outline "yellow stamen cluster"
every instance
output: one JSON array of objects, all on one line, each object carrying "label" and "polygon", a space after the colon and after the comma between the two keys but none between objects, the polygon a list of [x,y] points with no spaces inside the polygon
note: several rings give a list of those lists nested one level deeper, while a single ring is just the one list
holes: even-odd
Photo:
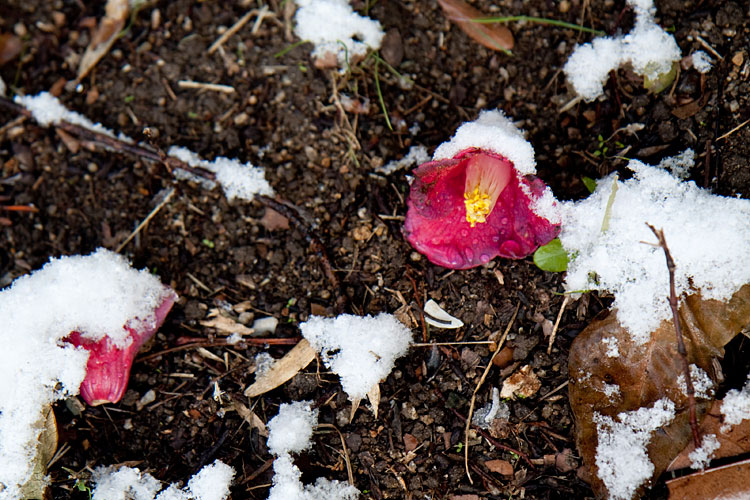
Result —
[{"label": "yellow stamen cluster", "polygon": [[491,212],[491,200],[487,193],[481,192],[477,186],[471,193],[464,193],[466,212],[466,220],[470,223],[471,227],[475,227],[476,223],[486,223],[486,216]]}]

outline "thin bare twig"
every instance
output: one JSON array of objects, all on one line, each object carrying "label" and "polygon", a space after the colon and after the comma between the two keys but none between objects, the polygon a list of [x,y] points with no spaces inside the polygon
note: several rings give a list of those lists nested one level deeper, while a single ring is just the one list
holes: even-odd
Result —
[{"label": "thin bare twig", "polygon": [[175,189],[171,188],[161,201],[146,217],[125,240],[119,245],[115,251],[116,253],[120,253],[120,252],[145,226],[164,206],[172,197],[174,195]]},{"label": "thin bare twig", "polygon": [[[211,180],[215,180],[214,173],[204,169],[193,167],[175,157],[168,156],[162,151],[150,149],[138,144],[134,144],[81,126],[64,121],[60,121],[51,125],[70,133],[83,140],[91,142],[120,153],[126,153],[147,160],[163,164],[170,172],[174,169],[180,169],[200,177]],[[29,110],[7,98],[0,96],[0,107],[20,115],[34,119],[33,115]]]},{"label": "thin bare twig", "polygon": [[694,445],[696,449],[701,447],[697,422],[696,413],[695,392],[690,373],[688,357],[683,337],[679,318],[678,303],[675,284],[675,272],[676,266],[667,245],[663,230],[658,230],[653,226],[647,223],[647,225],[658,239],[658,245],[664,250],[669,276],[669,283],[670,289],[669,304],[672,312],[676,335],[678,352],[682,360],[684,375],[686,382],[689,410],[690,423]]},{"label": "thin bare twig", "polygon": [[464,455],[466,475],[472,485],[474,483],[470,473],[468,456],[469,446],[469,435],[476,397],[479,390],[487,377],[495,358],[501,350],[505,340],[517,316],[520,306],[519,302],[495,350],[473,392],[470,404],[468,416],[466,421],[465,432]]},{"label": "thin bare twig", "polygon": [[548,355],[551,353],[552,347],[554,343],[558,329],[563,313],[570,299],[570,295],[565,295],[564,299],[557,317],[552,330],[547,350]]}]

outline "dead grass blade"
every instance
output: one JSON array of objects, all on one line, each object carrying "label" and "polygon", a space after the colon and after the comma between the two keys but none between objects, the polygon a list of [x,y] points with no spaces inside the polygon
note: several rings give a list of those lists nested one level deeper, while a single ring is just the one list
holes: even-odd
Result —
[{"label": "dead grass blade", "polygon": [[104,55],[107,54],[125,25],[129,12],[129,4],[128,0],[108,0],[105,9],[105,14],[92,36],[91,41],[80,61],[76,80],[76,84],[80,82],[93,68]]},{"label": "dead grass blade", "polygon": [[306,339],[301,339],[299,343],[282,358],[276,361],[267,372],[256,379],[256,381],[245,390],[244,395],[249,398],[256,397],[280,386],[290,379],[309,364],[315,358],[316,352]]},{"label": "dead grass blade", "polygon": [[481,19],[486,17],[480,12],[462,0],[437,0],[449,20],[453,22],[470,37],[477,42],[490,49],[507,53],[514,47],[514,39],[512,34],[508,28],[502,25],[484,24],[476,22],[477,19]]}]

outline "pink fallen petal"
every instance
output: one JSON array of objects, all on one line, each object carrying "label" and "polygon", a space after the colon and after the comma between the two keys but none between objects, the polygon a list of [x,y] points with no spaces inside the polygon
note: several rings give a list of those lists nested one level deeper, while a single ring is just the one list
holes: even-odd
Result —
[{"label": "pink fallen petal", "polygon": [[544,182],[533,176],[520,177],[509,160],[493,152],[471,148],[459,152],[453,158],[428,162],[417,168],[407,203],[408,209],[403,231],[410,244],[435,264],[454,269],[466,269],[487,263],[496,256],[515,259],[524,258],[557,236],[560,227],[539,216],[532,210],[531,205],[545,190]]},{"label": "pink fallen petal", "polygon": [[110,402],[115,403],[121,399],[127,386],[131,367],[137,353],[141,346],[153,336],[164,321],[173,304],[177,296],[171,291],[154,312],[154,323],[141,330],[135,330],[128,326],[123,327],[129,332],[130,345],[123,348],[116,346],[108,336],[96,341],[91,340],[82,336],[80,332],[73,332],[63,340],[90,352],[86,370],[86,375],[80,387],[80,395],[89,405],[97,405]]}]

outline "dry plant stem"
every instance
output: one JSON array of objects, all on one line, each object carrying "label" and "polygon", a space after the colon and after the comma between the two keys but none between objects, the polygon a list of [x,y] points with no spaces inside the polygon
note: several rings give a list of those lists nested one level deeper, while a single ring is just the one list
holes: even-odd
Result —
[{"label": "dry plant stem", "polygon": [[552,347],[556,338],[556,334],[561,320],[562,315],[570,299],[570,295],[565,295],[564,299],[552,330],[547,350],[548,355],[551,353]]},{"label": "dry plant stem", "polygon": [[172,197],[176,189],[172,188],[170,190],[164,198],[147,216],[123,242],[119,245],[115,251],[116,253],[120,253],[120,252],[145,226],[164,206]]},{"label": "dry plant stem", "polygon": [[[167,156],[164,152],[152,150],[137,144],[133,144],[68,122],[62,121],[52,126],[73,134],[79,138],[108,148],[114,151],[133,155],[137,157],[163,164],[168,170],[179,169],[186,171],[194,175],[211,180],[215,180],[215,176],[212,172],[199,168],[193,167],[174,157]],[[29,118],[33,118],[32,113],[27,109],[4,97],[0,96],[0,107],[11,111]]]},{"label": "dry plant stem", "polygon": [[658,230],[647,222],[647,225],[658,239],[658,244],[663,250],[665,254],[667,266],[669,273],[669,280],[670,290],[669,303],[673,316],[673,320],[675,328],[678,351],[681,357],[682,361],[688,399],[690,423],[694,445],[696,449],[701,448],[700,439],[697,425],[695,395],[694,387],[691,379],[688,359],[680,324],[679,317],[674,275],[676,266],[667,245],[663,230]]},{"label": "dry plant stem", "polygon": [[473,392],[470,404],[468,416],[466,420],[465,433],[464,451],[465,471],[470,483],[474,484],[470,472],[468,456],[469,446],[469,432],[473,415],[476,396],[479,390],[487,377],[495,358],[501,350],[505,340],[515,320],[520,308],[520,303],[518,303],[514,312],[493,354],[484,371]]},{"label": "dry plant stem", "polygon": [[355,485],[354,481],[352,467],[350,462],[349,455],[345,440],[343,435],[339,429],[335,425],[331,424],[324,423],[320,424],[320,423],[316,426],[319,428],[327,428],[335,430],[338,434],[341,441],[341,444],[343,449],[342,454],[346,463],[348,476],[348,480],[351,485]]}]

